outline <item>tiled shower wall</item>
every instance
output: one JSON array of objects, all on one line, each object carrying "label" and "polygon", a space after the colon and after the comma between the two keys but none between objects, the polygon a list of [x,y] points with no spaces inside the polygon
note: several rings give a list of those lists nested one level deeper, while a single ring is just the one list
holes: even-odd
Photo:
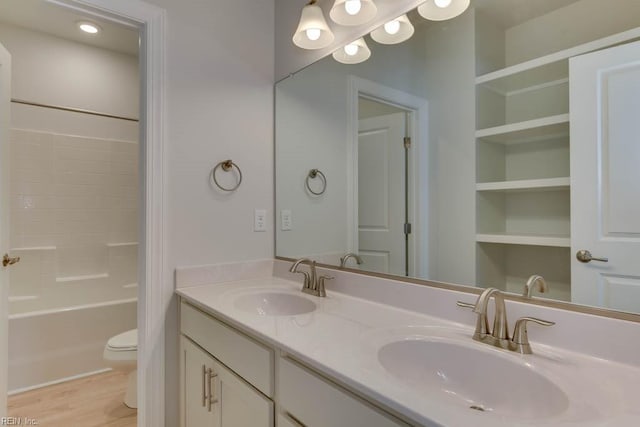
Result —
[{"label": "tiled shower wall", "polygon": [[23,258],[11,271],[11,312],[15,313],[93,303],[135,297],[137,276],[138,178],[138,146],[136,142],[83,137],[17,129],[12,129],[10,139],[11,236],[12,253]]}]

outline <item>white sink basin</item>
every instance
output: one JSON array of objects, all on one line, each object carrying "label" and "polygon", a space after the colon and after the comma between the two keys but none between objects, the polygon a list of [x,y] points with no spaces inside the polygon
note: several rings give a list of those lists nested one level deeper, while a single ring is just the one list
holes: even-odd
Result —
[{"label": "white sink basin", "polygon": [[531,420],[547,418],[562,413],[568,408],[569,402],[567,395],[544,376],[536,372],[523,360],[514,355],[504,355],[490,348],[486,351],[476,348],[476,342],[466,345],[444,340],[420,338],[392,342],[381,347],[378,352],[378,359],[382,366],[392,375],[424,395],[425,399],[435,399],[472,410],[491,412],[503,417],[511,417],[515,420]]},{"label": "white sink basin", "polygon": [[238,309],[247,312],[265,316],[288,316],[304,314],[316,310],[316,305],[313,301],[298,295],[288,293],[272,291],[256,292],[236,297],[233,305]]}]

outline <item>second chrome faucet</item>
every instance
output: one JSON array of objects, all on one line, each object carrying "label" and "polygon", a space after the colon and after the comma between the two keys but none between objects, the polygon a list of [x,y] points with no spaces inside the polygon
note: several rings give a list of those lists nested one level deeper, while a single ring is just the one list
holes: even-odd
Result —
[{"label": "second chrome faucet", "polygon": [[[303,274],[304,278],[302,292],[319,297],[326,297],[325,281],[333,279],[333,277],[325,276],[317,277],[316,268],[316,262],[307,258],[302,258],[295,261],[289,270],[289,272]],[[298,271],[298,269],[301,264],[309,264],[309,272],[302,271]]]},{"label": "second chrome faucet", "polygon": [[[497,347],[525,354],[531,354],[532,350],[529,341],[526,327],[528,322],[533,322],[545,326],[551,326],[556,323],[532,317],[524,317],[518,320],[515,325],[513,336],[509,336],[506,308],[503,296],[501,291],[495,288],[486,288],[478,298],[475,304],[460,302],[456,303],[459,307],[472,308],[477,315],[476,328],[473,337],[474,340]],[[489,330],[487,314],[489,301],[493,297],[495,304],[495,309],[493,327]]]}]

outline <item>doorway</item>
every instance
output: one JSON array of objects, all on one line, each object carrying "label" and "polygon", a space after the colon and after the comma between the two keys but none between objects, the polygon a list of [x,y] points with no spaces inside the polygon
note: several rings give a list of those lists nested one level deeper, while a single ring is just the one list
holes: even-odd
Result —
[{"label": "doorway", "polygon": [[[138,250],[140,267],[138,282],[138,361],[138,388],[141,401],[138,413],[138,425],[164,426],[164,302],[173,285],[164,279],[163,262],[164,245],[163,222],[164,215],[163,192],[163,126],[165,122],[164,101],[165,82],[164,75],[164,25],[166,13],[164,9],[136,0],[114,4],[100,0],[45,0],[47,4],[53,5],[61,10],[83,13],[90,17],[117,23],[137,30],[142,29],[140,40],[140,66],[142,78],[140,110],[140,140],[142,149],[140,153],[140,190],[142,195],[139,213],[141,226],[139,231],[141,238]],[[0,397],[6,398],[6,377],[0,374]],[[6,373],[6,357],[0,357],[0,370]],[[6,327],[7,313],[3,306],[0,319]],[[5,416],[6,406],[1,400],[0,415]],[[3,251],[10,249],[7,242],[1,241]],[[1,139],[0,143],[5,145],[6,139]],[[4,279],[0,286],[6,288]],[[153,205],[153,210],[146,208]],[[4,232],[0,237],[4,239]]]},{"label": "doorway", "polygon": [[[113,365],[103,359],[104,346],[112,337],[137,327],[136,301],[137,297],[140,188],[138,183],[139,111],[138,31],[56,6],[39,0],[3,1],[0,13],[0,40],[12,56],[11,114],[8,145],[9,175],[8,193],[2,196],[9,207],[9,257],[18,261],[8,269],[9,287],[8,387],[10,416],[37,418],[42,424],[49,421],[44,414],[25,413],[17,403],[21,395],[35,389],[48,390],[52,385],[107,372]],[[135,411],[126,415],[135,424]]]},{"label": "doorway", "polygon": [[351,136],[348,152],[352,172],[347,174],[348,205],[350,237],[349,250],[360,255],[366,266],[366,270],[397,275],[414,276],[426,273],[428,268],[428,215],[417,216],[415,212],[428,212],[429,195],[428,186],[418,184],[427,182],[427,168],[417,168],[417,164],[427,164],[427,104],[425,100],[371,81],[352,76],[350,80],[349,103],[350,109],[349,132]]},{"label": "doorway", "polygon": [[409,180],[408,168],[411,151],[411,138],[409,124],[411,112],[367,97],[359,96],[359,122],[357,155],[358,175],[357,197],[358,201],[358,252],[369,271],[408,276],[409,272],[410,247],[409,196],[408,188]]}]

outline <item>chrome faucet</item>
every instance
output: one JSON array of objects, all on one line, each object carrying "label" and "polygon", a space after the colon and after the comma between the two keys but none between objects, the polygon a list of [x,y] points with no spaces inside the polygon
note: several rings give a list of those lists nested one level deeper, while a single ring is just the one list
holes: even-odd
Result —
[{"label": "chrome faucet", "polygon": [[[485,342],[503,348],[508,347],[509,336],[506,309],[502,293],[497,288],[486,288],[478,298],[473,310],[478,316],[478,321],[477,326],[480,325],[480,330],[476,329],[473,339],[481,342]],[[485,329],[488,324],[487,317],[488,304],[492,296],[495,302],[495,310],[493,326],[491,333]]]},{"label": "chrome faucet", "polygon": [[346,265],[346,263],[349,258],[353,258],[355,259],[357,264],[359,265],[363,264],[363,262],[362,258],[358,255],[354,253],[348,253],[341,257],[340,260],[340,268],[344,268]]},{"label": "chrome faucet", "polygon": [[[486,288],[478,298],[475,304],[466,303],[458,301],[457,305],[461,307],[472,308],[477,317],[476,328],[473,337],[474,340],[497,347],[525,354],[531,354],[532,352],[528,337],[526,326],[527,322],[533,322],[545,326],[551,326],[556,323],[532,317],[525,317],[518,319],[515,325],[513,338],[509,337],[506,309],[502,292],[495,288]],[[487,314],[488,304],[492,296],[495,302],[495,310],[493,326],[491,332],[489,332]]]},{"label": "chrome faucet", "polygon": [[548,291],[548,286],[545,280],[542,276],[538,275],[533,275],[529,277],[529,278],[524,288],[523,293],[523,297],[531,298],[534,289],[537,284],[537,289],[539,293],[544,293]]},{"label": "chrome faucet", "polygon": [[[313,261],[307,258],[302,258],[295,261],[289,270],[292,273],[299,273],[304,275],[304,279],[302,291],[304,293],[320,297],[326,297],[325,281],[333,279],[333,277],[325,276],[317,277],[316,270],[316,261]],[[305,263],[309,265],[309,272],[302,271],[298,271],[299,265]]]}]

